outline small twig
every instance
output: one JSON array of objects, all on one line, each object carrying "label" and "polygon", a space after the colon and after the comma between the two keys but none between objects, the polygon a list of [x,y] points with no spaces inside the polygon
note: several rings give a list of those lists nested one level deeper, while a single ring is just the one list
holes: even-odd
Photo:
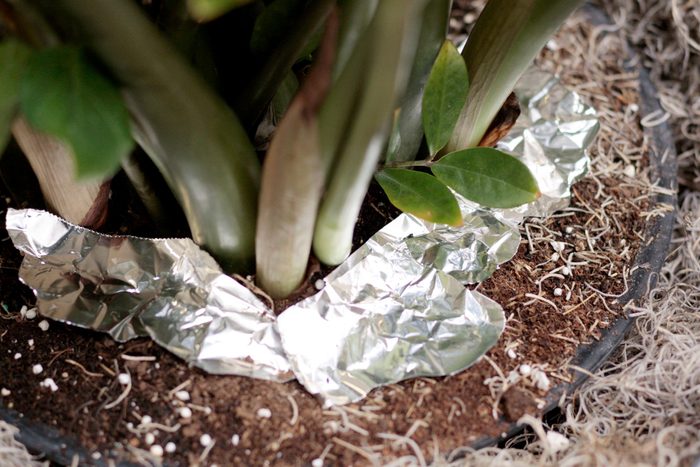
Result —
[{"label": "small twig", "polygon": [[97,364],[110,375],[110,376],[115,377],[117,373],[116,373],[111,369],[102,363]]},{"label": "small twig", "polygon": [[156,360],[156,356],[136,356],[125,354],[121,354],[121,358],[127,361],[147,362]]},{"label": "small twig", "polygon": [[108,410],[115,407],[123,401],[128,395],[132,387],[131,376],[128,368],[124,368],[126,372],[129,376],[128,382],[123,392],[112,402],[105,405],[104,408]]},{"label": "small twig", "polygon": [[191,384],[191,379],[188,379],[174,388],[169,391],[168,393],[168,397],[171,398],[179,391],[184,389]]},{"label": "small twig", "polygon": [[103,377],[104,375],[100,373],[96,373],[88,371],[83,365],[78,362],[71,359],[65,359],[64,362],[71,365],[78,367],[82,372],[88,376],[93,377]]},{"label": "small twig", "polygon": [[49,366],[50,367],[58,357],[65,353],[73,350],[73,348],[68,348],[61,351],[56,352],[55,356],[50,360],[47,366]]},{"label": "small twig", "polygon": [[353,445],[337,437],[333,437],[331,440],[340,446],[345,448],[360,455],[370,461],[373,465],[377,465],[378,461],[378,455],[374,453],[369,453],[361,448]]},{"label": "small twig", "polygon": [[298,420],[299,410],[298,411],[298,406],[295,400],[291,395],[287,394],[286,397],[290,404],[292,408],[292,416],[289,422],[290,426],[295,426]]},{"label": "small twig", "polygon": [[213,440],[205,448],[199,458],[199,463],[203,463],[216,443],[216,442],[217,441]]}]

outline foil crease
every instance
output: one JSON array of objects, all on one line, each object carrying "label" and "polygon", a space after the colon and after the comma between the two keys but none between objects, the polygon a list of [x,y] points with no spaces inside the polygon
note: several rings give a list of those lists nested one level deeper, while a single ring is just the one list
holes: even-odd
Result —
[{"label": "foil crease", "polygon": [[38,311],[44,316],[75,325],[107,333],[119,341],[147,335],[159,344],[190,363],[211,373],[243,375],[276,381],[286,381],[292,378],[288,361],[281,347],[274,314],[248,289],[223,273],[213,258],[188,239],[145,239],[136,237],[103,235],[71,224],[47,212],[29,209],[19,210],[9,209],[6,220],[7,230],[16,247],[26,255],[19,272],[21,280],[36,292]]},{"label": "foil crease", "polygon": [[322,395],[327,404],[344,404],[362,399],[373,388],[414,377],[447,375],[459,372],[470,365],[496,343],[504,328],[504,314],[500,305],[479,293],[465,288],[458,280],[439,270],[425,266],[414,259],[407,245],[382,230],[353,254],[353,265],[327,278],[327,285],[322,291],[290,308],[278,317],[278,323],[284,347],[297,377],[309,392]]},{"label": "foil crease", "polygon": [[483,281],[515,254],[520,242],[519,225],[526,216],[545,216],[567,205],[571,185],[588,171],[586,149],[599,127],[594,111],[547,74],[531,68],[515,88],[524,112],[508,136],[499,143],[499,148],[520,157],[535,175],[543,194],[536,202],[516,209],[489,210],[459,198],[464,224],[460,228],[431,224],[404,213],[383,228],[324,279],[325,288],[277,316],[249,290],[223,273],[213,259],[188,239],[150,239],[103,235],[72,225],[48,213],[32,210],[8,210],[7,227],[15,246],[25,254],[19,277],[36,292],[38,309],[43,316],[111,334],[118,341],[146,335],[190,363],[214,374],[234,374],[285,382],[293,375],[312,393],[320,395],[328,404],[343,404],[362,399],[372,388],[418,376],[445,376],[467,368],[496,343],[504,327],[504,312],[498,304],[463,285]]},{"label": "foil crease", "polygon": [[502,214],[513,220],[529,217],[545,217],[568,206],[571,186],[589,171],[589,159],[586,149],[591,144],[600,128],[596,112],[590,105],[586,104],[578,94],[569,90],[550,74],[531,67],[518,82],[514,90],[520,102],[522,112],[515,125],[503,139],[498,142],[497,148],[518,156],[531,171],[538,182],[542,196],[533,203],[509,210],[501,210]]}]

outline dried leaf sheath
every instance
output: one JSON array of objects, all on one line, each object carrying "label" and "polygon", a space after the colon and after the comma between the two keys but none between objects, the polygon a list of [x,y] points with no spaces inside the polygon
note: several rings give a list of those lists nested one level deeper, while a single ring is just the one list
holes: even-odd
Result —
[{"label": "dried leaf sheath", "polygon": [[[103,182],[98,180],[76,181],[73,158],[68,148],[58,140],[34,130],[22,119],[17,119],[13,126],[14,137],[26,156],[38,180],[44,198],[47,204],[53,211],[72,223],[95,229],[100,227],[107,215],[107,196],[98,196]],[[87,216],[90,211],[100,211],[92,216]]]}]

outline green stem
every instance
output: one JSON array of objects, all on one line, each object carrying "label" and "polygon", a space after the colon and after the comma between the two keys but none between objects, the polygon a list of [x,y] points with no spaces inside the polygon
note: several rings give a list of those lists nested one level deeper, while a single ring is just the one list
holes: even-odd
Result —
[{"label": "green stem", "polygon": [[121,166],[123,170],[153,221],[160,225],[168,222],[163,206],[152,186],[136,159],[131,155],[122,161]]},{"label": "green stem", "polygon": [[254,231],[260,168],[253,148],[237,118],[191,69],[132,2],[121,0],[92,0],[88,8],[83,0],[38,0],[37,4],[49,13],[48,17],[69,18],[80,35],[121,83],[128,107],[132,114],[135,137],[156,164],[181,204],[190,225],[194,240],[210,251],[226,269],[244,272],[252,269],[254,250]]},{"label": "green stem", "polygon": [[422,110],[422,97],[427,80],[440,48],[446,37],[451,8],[453,0],[430,0],[424,9],[418,47],[409,80],[409,84],[401,103],[388,145],[386,161],[407,161],[415,158],[423,141]]},{"label": "green stem", "polygon": [[329,20],[320,50],[313,68],[286,112],[277,129],[266,156],[261,187],[256,237],[256,280],[272,297],[281,298],[287,296],[296,289],[303,279],[308,261],[318,206],[323,192],[326,166],[322,161],[318,122],[319,108],[325,97],[329,87],[335,50],[337,29],[337,15],[332,15]]},{"label": "green stem", "polygon": [[327,264],[339,264],[349,254],[352,244],[352,236],[358,213],[387,138],[387,132],[396,101],[404,91],[415,49],[419,31],[417,20],[424,2],[420,0],[382,0],[368,31],[371,39],[367,45],[368,59],[365,78],[362,82],[362,92],[358,97],[357,110],[348,129],[345,143],[341,149],[323,202],[319,211],[314,237],[314,250],[319,260]]},{"label": "green stem", "polygon": [[303,51],[309,40],[321,27],[335,5],[335,0],[314,0],[302,14],[301,19],[290,35],[286,37],[273,51],[260,70],[250,81],[250,85],[244,88],[237,98],[236,108],[244,122],[256,122],[262,115],[266,107],[274,96],[287,73]]},{"label": "green stem", "polygon": [[567,17],[583,0],[490,0],[478,19],[462,53],[466,61],[470,82],[470,86],[467,100],[445,152],[449,152],[477,146],[483,137],[492,121],[522,74],[528,67],[551,35]]},{"label": "green stem", "polygon": [[337,57],[335,62],[333,75],[335,80],[345,71],[353,55],[355,55],[361,41],[376,11],[379,0],[348,0],[341,2],[340,15],[340,26],[338,37]]},{"label": "green stem", "polygon": [[386,162],[383,166],[383,168],[405,168],[426,167],[430,167],[435,163],[431,160],[420,160],[418,161],[398,161]]}]

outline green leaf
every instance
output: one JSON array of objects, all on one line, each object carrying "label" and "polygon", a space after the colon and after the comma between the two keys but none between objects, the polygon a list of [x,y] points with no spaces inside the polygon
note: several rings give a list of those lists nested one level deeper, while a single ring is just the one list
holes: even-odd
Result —
[{"label": "green leaf", "polygon": [[449,40],[445,40],[440,50],[430,73],[425,89],[422,102],[422,116],[424,129],[430,153],[434,155],[448,143],[466,100],[469,86],[469,80],[466,65],[464,60],[455,47]]},{"label": "green leaf", "polygon": [[117,169],[122,158],[127,157],[133,146],[129,124],[129,116],[119,92],[116,87],[88,63],[79,49],[71,47],[58,47],[37,52],[29,62],[20,93],[21,110],[32,127],[64,141],[72,150],[76,163],[77,176],[81,178],[102,177],[108,176]]},{"label": "green leaf", "polygon": [[375,178],[384,190],[392,204],[401,210],[428,221],[456,226],[462,225],[463,221],[457,201],[448,187],[431,175],[413,170],[390,168],[386,168],[376,174]]},{"label": "green leaf", "polygon": [[215,19],[233,9],[251,2],[253,0],[188,0],[187,5],[191,16],[197,21],[204,22]]},{"label": "green leaf", "polygon": [[455,152],[444,156],[430,168],[437,178],[463,196],[484,206],[495,208],[511,208],[534,201],[540,195],[537,183],[527,167],[516,158],[496,149],[479,147]]},{"label": "green leaf", "polygon": [[16,113],[19,102],[19,95],[21,80],[32,51],[29,47],[18,41],[10,39],[0,43],[0,153],[1,155],[8,140],[12,121]]}]

